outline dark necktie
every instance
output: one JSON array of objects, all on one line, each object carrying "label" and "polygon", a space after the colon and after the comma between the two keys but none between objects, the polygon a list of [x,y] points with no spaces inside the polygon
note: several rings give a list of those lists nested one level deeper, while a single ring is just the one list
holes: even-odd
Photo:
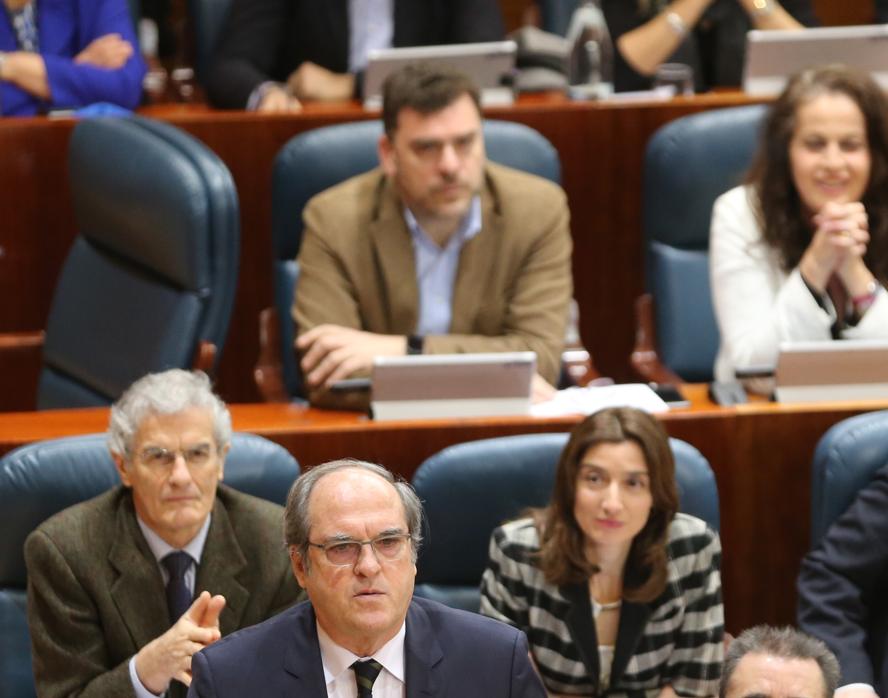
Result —
[{"label": "dark necktie", "polygon": [[352,664],[351,667],[355,674],[357,689],[357,698],[372,698],[372,687],[376,679],[382,668],[381,664],[375,660],[371,659],[364,661],[357,661]]},{"label": "dark necktie", "polygon": [[190,555],[183,551],[171,552],[163,558],[161,562],[167,570],[169,577],[166,588],[167,603],[170,615],[171,626],[189,609],[194,597],[185,582],[185,574],[193,561]]}]

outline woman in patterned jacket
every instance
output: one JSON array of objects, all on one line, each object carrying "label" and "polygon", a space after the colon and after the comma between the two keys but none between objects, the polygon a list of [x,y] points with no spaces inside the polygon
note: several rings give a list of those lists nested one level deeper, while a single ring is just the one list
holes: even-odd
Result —
[{"label": "woman in patterned jacket", "polygon": [[723,656],[723,613],[720,582],[720,545],[718,537],[703,521],[677,512],[678,502],[673,459],[667,435],[656,419],[639,410],[613,407],[590,416],[574,430],[557,466],[554,489],[549,506],[494,530],[490,546],[490,563],[482,578],[482,613],[525,630],[537,667],[550,695],[621,695],[666,698],[716,695]]}]

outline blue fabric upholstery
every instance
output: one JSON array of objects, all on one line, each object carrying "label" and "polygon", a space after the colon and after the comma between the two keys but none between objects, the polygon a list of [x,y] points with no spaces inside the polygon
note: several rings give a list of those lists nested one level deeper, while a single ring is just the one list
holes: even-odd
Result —
[{"label": "blue fabric upholstery", "polygon": [[758,138],[758,132],[766,107],[754,105],[703,112],[678,119],[658,130],[648,143],[644,164],[643,223],[646,248],[646,287],[654,296],[658,351],[661,362],[688,381],[711,381],[719,339],[711,302],[708,266],[709,229],[713,203],[718,196],[739,183],[750,163]]},{"label": "blue fabric upholstery", "polygon": [[22,589],[0,589],[0,698],[35,698],[36,694],[32,675],[30,645],[26,608],[26,592]]},{"label": "blue fabric upholstery", "polygon": [[99,119],[80,122],[73,132],[69,153],[69,169],[73,203],[79,231],[59,278],[47,321],[44,361],[38,392],[38,408],[74,407],[108,404],[135,380],[150,371],[191,366],[200,341],[212,342],[217,348],[217,361],[225,340],[237,282],[239,246],[239,218],[237,196],[230,173],[218,157],[193,138],[170,125],[138,117],[123,119]]},{"label": "blue fabric upholstery", "polygon": [[229,12],[232,0],[188,0],[188,14],[190,18],[194,36],[194,64],[197,81],[202,84],[209,69],[213,54]]},{"label": "blue fabric upholstery", "polygon": [[[92,434],[33,443],[15,450],[0,460],[0,509],[3,513],[3,535],[0,539],[0,695],[21,698],[34,695],[25,605],[26,571],[23,555],[23,545],[28,534],[44,520],[61,510],[95,496],[119,483],[119,477],[108,450],[106,434]],[[257,435],[237,433],[232,436],[231,449],[225,463],[225,483],[239,490],[280,504],[284,504],[290,486],[299,473],[299,464],[283,447]]]},{"label": "blue fabric upholstery", "polygon": [[843,420],[826,432],[817,444],[812,465],[811,518],[811,548],[815,547],[834,521],[851,505],[859,490],[868,484],[879,469],[888,466],[888,410],[859,415]]},{"label": "blue fabric upholstery", "polygon": [[[569,437],[566,433],[511,436],[464,443],[447,448],[424,461],[414,475],[413,484],[424,504],[426,525],[418,563],[417,594],[463,609],[477,611],[480,603],[479,582],[487,563],[490,534],[496,526],[519,515],[526,508],[546,505],[550,497],[557,461]],[[719,526],[718,494],[714,475],[705,457],[690,444],[676,439],[669,439],[676,461],[676,476],[683,511],[703,519],[717,531]]]},{"label": "blue fabric upholstery", "polygon": [[[374,168],[378,165],[377,144],[383,126],[378,119],[324,127],[299,134],[285,144],[275,159],[272,187],[272,228],[274,301],[280,322],[280,345],[284,385],[291,396],[303,396],[302,384],[293,350],[294,328],[290,313],[298,277],[298,266],[295,261],[302,239],[302,212],[309,199],[324,190],[353,176]],[[557,152],[548,140],[535,130],[518,123],[488,120],[483,125],[486,151],[490,160],[546,178],[560,184],[560,163]]]},{"label": "blue fabric upholstery", "polygon": [[570,21],[578,3],[577,0],[537,0],[540,12],[540,25],[543,30],[563,36],[566,36]]},{"label": "blue fabric upholstery", "polygon": [[649,249],[650,291],[656,300],[658,351],[662,361],[686,381],[705,382],[710,380],[719,342],[718,328],[715,321],[709,283],[708,254],[707,250],[684,250],[659,242],[652,242]]}]

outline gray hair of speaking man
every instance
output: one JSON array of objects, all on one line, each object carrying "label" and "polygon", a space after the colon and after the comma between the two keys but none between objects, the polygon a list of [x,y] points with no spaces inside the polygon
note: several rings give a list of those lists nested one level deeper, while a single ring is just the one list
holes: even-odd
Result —
[{"label": "gray hair of speaking man", "polygon": [[749,654],[756,654],[777,657],[784,659],[814,660],[820,668],[824,686],[823,698],[832,698],[840,678],[839,664],[835,656],[822,641],[791,627],[774,627],[766,625],[760,625],[746,630],[730,643],[724,661],[719,690],[719,698],[725,698],[731,678],[742,658]]},{"label": "gray hair of speaking man", "polygon": [[223,401],[213,392],[210,380],[204,372],[173,369],[149,374],[133,383],[112,406],[108,436],[109,449],[126,460],[130,457],[134,438],[143,420],[151,415],[171,415],[193,408],[206,409],[212,416],[214,438],[219,452],[230,444],[232,431],[230,414]]},{"label": "gray hair of speaking man", "polygon": [[309,512],[310,497],[315,486],[323,477],[337,471],[351,468],[368,471],[379,476],[394,487],[398,494],[404,510],[407,526],[411,539],[412,558],[415,564],[422,538],[422,504],[411,485],[402,479],[396,477],[387,469],[379,465],[354,459],[341,459],[319,465],[302,474],[294,483],[289,492],[285,509],[283,524],[284,543],[287,547],[293,546],[298,550],[306,570],[310,569],[310,560],[307,554],[311,523]]}]

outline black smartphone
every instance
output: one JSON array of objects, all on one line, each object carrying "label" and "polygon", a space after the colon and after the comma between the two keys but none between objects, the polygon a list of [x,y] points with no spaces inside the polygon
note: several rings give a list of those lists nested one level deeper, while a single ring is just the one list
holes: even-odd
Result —
[{"label": "black smartphone", "polygon": [[668,405],[674,407],[690,407],[690,402],[674,384],[666,384],[650,383],[649,385],[654,392]]}]

